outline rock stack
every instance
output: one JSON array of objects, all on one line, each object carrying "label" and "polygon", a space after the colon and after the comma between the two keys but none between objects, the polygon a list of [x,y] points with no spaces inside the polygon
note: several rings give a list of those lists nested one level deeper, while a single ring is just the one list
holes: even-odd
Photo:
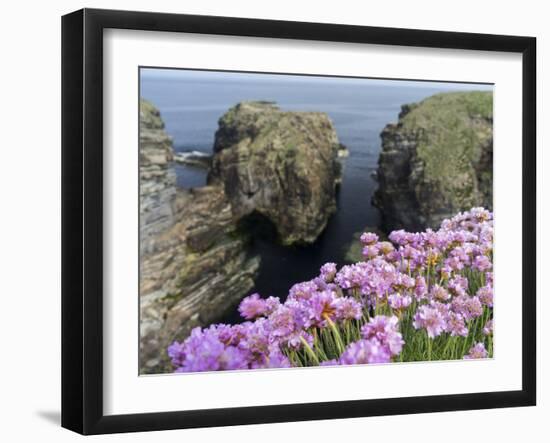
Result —
[{"label": "rock stack", "polygon": [[338,158],[341,147],[333,125],[327,114],[314,112],[284,112],[271,102],[243,102],[232,108],[221,117],[215,137],[213,162],[209,177],[209,183],[222,185],[231,204],[236,219],[255,213],[270,221],[277,231],[280,240],[284,245],[313,243],[324,229],[330,216],[336,209],[335,189],[340,180],[341,164]]},{"label": "rock stack", "polygon": [[492,210],[493,107],[492,92],[475,91],[437,94],[418,103],[403,106],[397,124],[388,124],[381,133],[382,145],[377,172],[378,187],[372,202],[382,211],[383,227],[386,231],[403,228],[418,231],[439,226],[442,220],[479,205]]}]

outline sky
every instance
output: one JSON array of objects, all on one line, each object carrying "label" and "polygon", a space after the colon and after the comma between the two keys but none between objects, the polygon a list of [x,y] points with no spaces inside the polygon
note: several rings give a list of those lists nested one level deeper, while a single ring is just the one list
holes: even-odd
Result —
[{"label": "sky", "polygon": [[252,80],[258,82],[309,82],[307,83],[317,82],[332,83],[337,84],[355,82],[381,85],[388,86],[398,86],[427,87],[431,88],[436,87],[444,87],[448,89],[461,90],[470,90],[474,89],[485,90],[492,90],[493,84],[449,82],[425,81],[420,80],[413,81],[409,80],[364,78],[334,77],[320,76],[253,73],[218,71],[190,70],[184,69],[140,68],[141,79],[153,78],[178,79],[203,79],[207,78],[212,80],[229,81],[235,81]]}]

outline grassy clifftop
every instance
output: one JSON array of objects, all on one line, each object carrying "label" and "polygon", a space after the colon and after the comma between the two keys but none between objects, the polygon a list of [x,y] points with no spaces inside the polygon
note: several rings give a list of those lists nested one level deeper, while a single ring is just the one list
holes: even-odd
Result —
[{"label": "grassy clifftop", "polygon": [[406,227],[414,230],[436,225],[444,218],[456,212],[480,205],[492,208],[492,180],[493,96],[491,91],[473,91],[436,94],[416,104],[404,105],[397,124],[389,124],[382,133],[383,148],[380,155],[378,172],[380,184],[374,201],[382,210],[389,228]]},{"label": "grassy clifftop", "polygon": [[467,198],[472,191],[468,187],[461,189],[464,181],[463,174],[469,175],[474,173],[471,165],[479,162],[483,154],[483,148],[492,138],[493,98],[491,92],[475,91],[438,94],[425,100],[411,110],[402,120],[404,130],[421,132],[418,142],[417,151],[417,157],[424,163],[425,175],[440,184],[446,190],[452,192],[462,192],[462,198]]}]

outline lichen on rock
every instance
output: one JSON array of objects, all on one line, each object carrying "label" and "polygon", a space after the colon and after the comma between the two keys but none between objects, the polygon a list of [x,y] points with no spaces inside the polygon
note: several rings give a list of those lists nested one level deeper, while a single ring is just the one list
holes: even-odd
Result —
[{"label": "lichen on rock", "polygon": [[418,103],[403,106],[397,124],[388,124],[381,133],[382,145],[377,173],[378,187],[372,202],[382,211],[384,229],[389,230],[403,228],[411,230],[422,230],[428,227],[435,228],[444,219],[475,206],[482,206],[492,210],[493,97],[491,91],[439,93]]},{"label": "lichen on rock", "polygon": [[324,229],[330,216],[336,209],[335,190],[341,176],[341,164],[338,160],[338,153],[342,150],[333,125],[327,114],[314,112],[284,112],[271,102],[242,102],[227,111],[220,119],[215,138],[212,166],[208,179],[208,183],[222,185],[230,202],[236,220],[257,212],[274,224],[283,245],[313,243]]}]

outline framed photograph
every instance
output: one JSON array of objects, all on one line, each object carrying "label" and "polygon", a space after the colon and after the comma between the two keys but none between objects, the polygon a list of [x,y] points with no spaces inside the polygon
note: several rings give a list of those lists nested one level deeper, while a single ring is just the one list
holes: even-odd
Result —
[{"label": "framed photograph", "polygon": [[535,74],[535,38],[236,18],[84,9],[62,17],[62,223],[62,426],[83,434],[93,434],[536,405],[535,268],[536,255]]}]

